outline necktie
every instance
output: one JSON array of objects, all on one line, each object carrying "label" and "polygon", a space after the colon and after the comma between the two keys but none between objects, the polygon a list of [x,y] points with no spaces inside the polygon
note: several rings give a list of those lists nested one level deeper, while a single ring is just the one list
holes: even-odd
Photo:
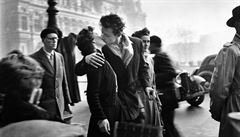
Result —
[{"label": "necktie", "polygon": [[52,66],[54,67],[54,55],[52,53],[50,56],[50,59],[49,59]]}]

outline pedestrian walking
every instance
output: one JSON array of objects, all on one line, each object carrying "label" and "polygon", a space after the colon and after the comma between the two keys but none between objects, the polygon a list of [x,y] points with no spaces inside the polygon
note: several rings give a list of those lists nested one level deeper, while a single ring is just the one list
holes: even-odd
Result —
[{"label": "pedestrian walking", "polygon": [[163,134],[164,137],[180,137],[180,135],[174,124],[174,110],[178,107],[178,103],[175,92],[174,78],[177,76],[176,72],[174,68],[171,60],[167,53],[165,53],[162,49],[162,42],[161,38],[155,35],[154,35],[150,37],[150,45],[149,49],[151,54],[156,54],[153,58],[154,62],[154,69],[156,77],[156,89],[161,93],[159,97],[162,103],[162,117],[164,125],[165,130]]}]

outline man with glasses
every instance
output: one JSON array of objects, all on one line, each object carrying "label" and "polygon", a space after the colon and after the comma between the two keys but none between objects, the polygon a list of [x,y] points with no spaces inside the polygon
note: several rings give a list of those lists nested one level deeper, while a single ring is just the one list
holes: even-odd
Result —
[{"label": "man with glasses", "polygon": [[53,114],[58,116],[67,123],[69,123],[72,116],[72,114],[69,108],[68,104],[72,103],[71,102],[66,75],[63,56],[59,53],[54,51],[57,47],[58,38],[58,34],[54,29],[50,28],[47,28],[42,31],[40,35],[44,46],[39,50],[31,55],[30,56],[37,60],[45,70],[41,87],[43,89],[43,93],[40,102],[39,106],[43,107],[45,109],[49,112]]}]

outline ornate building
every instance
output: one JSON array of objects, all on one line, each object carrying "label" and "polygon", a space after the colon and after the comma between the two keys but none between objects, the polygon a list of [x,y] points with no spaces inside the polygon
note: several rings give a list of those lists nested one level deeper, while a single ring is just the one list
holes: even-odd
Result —
[{"label": "ornate building", "polygon": [[[1,43],[0,58],[8,52],[14,49],[18,49],[22,51],[26,54],[32,53],[42,46],[41,40],[39,34],[43,28],[47,27],[48,16],[46,10],[48,7],[47,0],[1,0],[1,21],[0,37]],[[68,35],[70,32],[77,33],[84,27],[88,25],[94,26],[95,28],[99,28],[99,18],[103,15],[110,13],[116,13],[122,16],[126,23],[126,33],[130,34],[134,31],[145,26],[145,14],[142,12],[140,0],[56,0],[57,4],[56,7],[59,11],[57,15],[57,23],[58,27],[62,30],[64,36]]]}]

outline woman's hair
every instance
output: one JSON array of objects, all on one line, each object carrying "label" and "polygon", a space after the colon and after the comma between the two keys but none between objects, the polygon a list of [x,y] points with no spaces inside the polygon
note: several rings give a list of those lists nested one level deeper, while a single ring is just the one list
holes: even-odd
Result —
[{"label": "woman's hair", "polygon": [[123,31],[124,27],[125,29],[125,24],[122,20],[117,14],[112,14],[112,13],[108,15],[106,15],[101,17],[100,22],[102,27],[107,28],[111,28],[113,30],[113,34],[119,36],[117,35],[121,35]]},{"label": "woman's hair", "polygon": [[90,54],[94,52],[95,50],[95,48],[93,44],[94,37],[93,32],[93,27],[89,26],[87,27],[89,28],[85,28],[80,31],[77,37],[77,42],[76,44],[78,48],[81,52],[83,56],[89,55]]},{"label": "woman's hair", "polygon": [[20,81],[22,78],[35,76],[37,75],[40,77],[42,77],[44,73],[44,71],[37,61],[32,58],[28,56],[23,55],[20,51],[11,51],[13,52],[9,52],[8,55],[0,60],[0,93],[7,93],[9,90],[9,92],[14,89],[18,89],[21,85],[20,86]]},{"label": "woman's hair", "polygon": [[132,37],[136,37],[141,39],[142,36],[149,36],[150,34],[150,32],[146,27],[141,30],[137,31],[132,34]]}]

